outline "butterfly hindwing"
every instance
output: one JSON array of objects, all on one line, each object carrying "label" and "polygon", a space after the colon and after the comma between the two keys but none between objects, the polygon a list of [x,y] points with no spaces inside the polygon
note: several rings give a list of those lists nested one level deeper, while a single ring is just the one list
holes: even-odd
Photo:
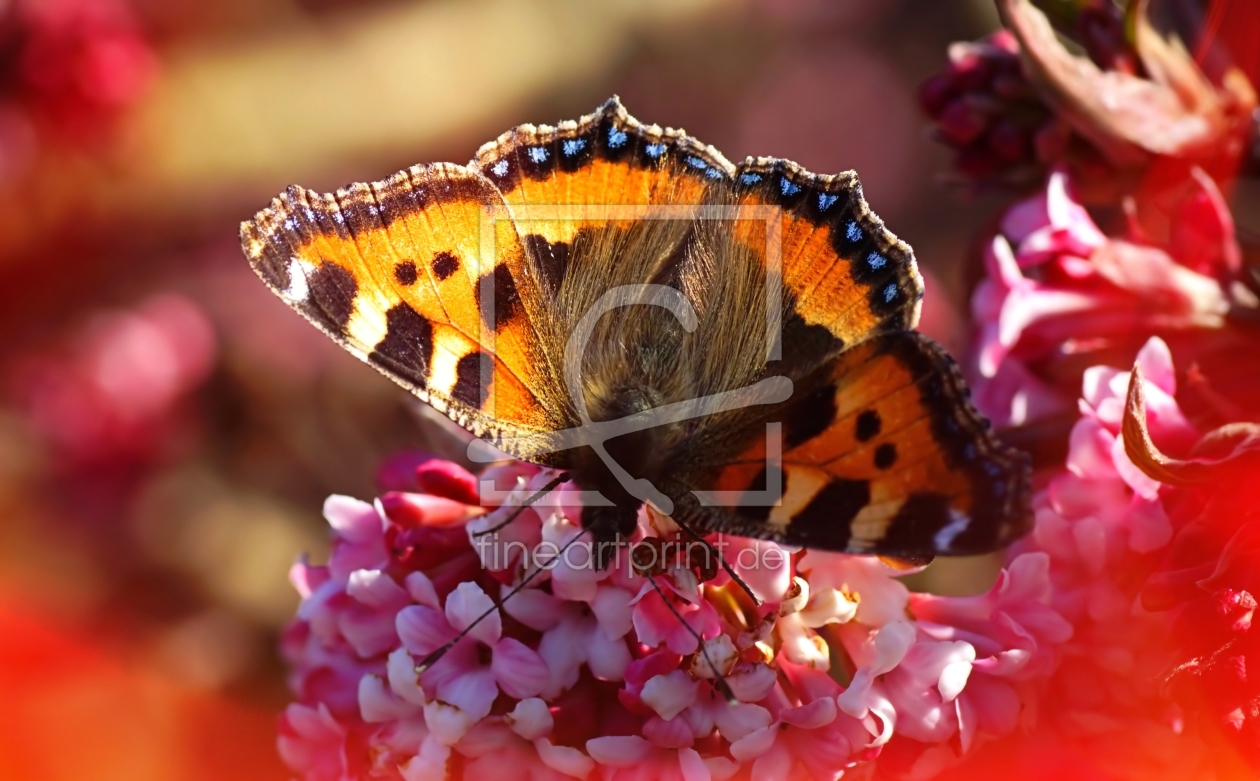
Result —
[{"label": "butterfly hindwing", "polygon": [[[563,426],[546,400],[555,393],[533,322],[543,307],[532,277],[524,271],[525,253],[496,188],[474,171],[451,165],[417,166],[378,183],[355,185],[325,196],[293,186],[242,227],[242,242],[255,270],[280,297],[348,349],[480,437],[493,441]],[[488,292],[493,305],[484,306]]]},{"label": "butterfly hindwing", "polygon": [[753,445],[721,467],[713,484],[719,489],[734,492],[764,491],[776,482],[782,490],[777,502],[724,509],[694,509],[697,523],[707,529],[838,551],[913,557],[984,552],[1006,545],[1028,530],[1027,464],[1022,454],[1000,443],[968,402],[965,387],[951,359],[934,343],[914,331],[880,335],[843,352],[831,367],[810,383],[801,383],[789,404],[768,419],[781,425],[781,457],[767,459],[768,440],[760,423],[750,439]]}]

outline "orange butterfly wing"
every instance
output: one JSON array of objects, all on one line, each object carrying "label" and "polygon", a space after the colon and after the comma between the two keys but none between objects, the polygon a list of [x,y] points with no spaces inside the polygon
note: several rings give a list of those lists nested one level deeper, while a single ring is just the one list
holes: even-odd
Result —
[{"label": "orange butterfly wing", "polygon": [[[945,351],[915,331],[879,335],[843,352],[833,365],[810,383],[801,383],[787,405],[768,419],[779,428],[769,433],[761,426],[752,445],[718,469],[712,486],[747,498],[747,505],[723,509],[692,505],[693,521],[705,528],[830,550],[909,557],[986,552],[1007,545],[1030,529],[1027,457],[997,440],[969,403],[963,380]],[[771,490],[769,501],[755,493]]]},{"label": "orange butterfly wing", "polygon": [[460,166],[442,164],[414,167],[379,183],[355,185],[325,196],[293,186],[242,226],[242,243],[255,271],[282,299],[346,348],[478,436],[495,443],[564,427],[564,412],[548,401],[557,396],[533,322],[543,316],[540,292],[526,268],[524,249],[497,189],[476,172]]}]

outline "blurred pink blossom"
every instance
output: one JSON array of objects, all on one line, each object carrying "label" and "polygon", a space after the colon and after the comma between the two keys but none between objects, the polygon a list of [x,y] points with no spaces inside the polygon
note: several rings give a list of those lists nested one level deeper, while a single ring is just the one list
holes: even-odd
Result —
[{"label": "blurred pink blossom", "polygon": [[[1105,236],[1073,195],[1065,172],[1052,172],[1044,192],[1010,207],[1002,219],[1000,233],[991,240],[985,254],[986,275],[973,293],[971,308],[978,330],[972,376],[978,407],[998,425],[1019,425],[1072,407],[1062,385],[1078,377],[1055,367],[1076,365],[1091,354],[1109,355],[1123,349],[1137,337],[1157,333],[1179,333],[1222,328],[1231,303],[1224,282],[1236,272],[1237,250],[1231,230],[1218,244],[1213,263],[1204,268],[1202,250],[1192,258],[1199,271],[1184,264],[1162,247]],[[1206,176],[1199,182],[1206,201],[1195,201],[1191,210],[1198,215],[1204,203],[1218,203],[1219,209],[1204,210],[1199,221],[1232,226],[1210,180]]]},{"label": "blurred pink blossom", "polygon": [[32,426],[62,452],[75,459],[96,460],[124,455],[142,456],[163,448],[178,402],[207,378],[216,358],[216,337],[206,316],[194,302],[178,294],[160,294],[131,310],[100,313],[72,335],[67,350],[34,355],[19,362],[15,374],[16,393]]}]

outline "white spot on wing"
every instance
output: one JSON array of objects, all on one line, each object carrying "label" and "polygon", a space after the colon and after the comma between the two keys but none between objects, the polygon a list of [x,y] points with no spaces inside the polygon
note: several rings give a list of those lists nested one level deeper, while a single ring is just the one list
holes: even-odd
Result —
[{"label": "white spot on wing", "polygon": [[309,288],[307,275],[313,272],[315,268],[311,263],[293,257],[288,265],[289,285],[281,294],[283,298],[291,303],[303,303],[309,298]]},{"label": "white spot on wing", "polygon": [[954,540],[958,535],[965,531],[969,524],[970,520],[967,516],[956,511],[951,508],[950,512],[951,522],[939,530],[933,538],[936,549],[940,551],[950,551]]}]

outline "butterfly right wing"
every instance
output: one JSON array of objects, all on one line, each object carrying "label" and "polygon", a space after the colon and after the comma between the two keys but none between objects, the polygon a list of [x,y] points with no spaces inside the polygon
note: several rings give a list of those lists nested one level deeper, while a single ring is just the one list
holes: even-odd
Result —
[{"label": "butterfly right wing", "polygon": [[[323,195],[293,186],[241,227],[242,244],[255,272],[287,303],[341,345],[479,437],[494,444],[532,442],[566,425],[563,396],[547,372],[535,324],[546,309],[515,227],[496,188],[477,172],[456,165],[416,166],[381,182],[352,185],[334,194]],[[519,448],[511,454],[527,459],[546,461]]]},{"label": "butterfly right wing", "polygon": [[896,332],[877,336],[847,350],[810,382],[800,382],[791,401],[749,428],[748,447],[713,470],[701,486],[675,486],[666,493],[684,497],[697,487],[724,491],[737,500],[732,507],[702,506],[688,499],[681,520],[704,529],[835,551],[914,558],[982,553],[1005,546],[1030,529],[1028,461],[1025,455],[999,442],[968,401],[966,389],[954,363],[940,347],[916,332]]}]

